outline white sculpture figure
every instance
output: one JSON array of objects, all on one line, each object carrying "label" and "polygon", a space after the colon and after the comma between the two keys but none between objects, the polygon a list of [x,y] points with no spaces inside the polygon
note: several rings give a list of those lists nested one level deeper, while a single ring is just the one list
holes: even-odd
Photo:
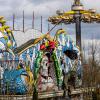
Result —
[{"label": "white sculpture figure", "polygon": [[5,50],[5,46],[0,40],[0,48],[1,50]]},{"label": "white sculpture figure", "polygon": [[82,77],[82,64],[80,59],[78,59],[77,70],[77,78],[78,78],[76,82],[76,85],[81,86],[82,84],[82,79],[81,81]]},{"label": "white sculpture figure", "polygon": [[57,56],[60,60],[60,58],[62,55],[62,46],[65,44],[64,39],[64,37],[63,39],[61,35],[58,39],[58,43],[59,41],[58,46],[56,53]]},{"label": "white sculpture figure", "polygon": [[0,66],[0,79],[3,79],[3,75],[4,71],[3,67]]},{"label": "white sculpture figure", "polygon": [[4,59],[3,53],[0,53],[0,60]]},{"label": "white sculpture figure", "polygon": [[41,75],[49,77],[48,76],[48,66],[49,68],[48,57],[46,56],[44,56],[41,63],[42,69]]},{"label": "white sculpture figure", "polygon": [[65,46],[65,35],[63,34],[61,34],[61,42],[62,46]]},{"label": "white sculpture figure", "polygon": [[49,91],[53,89],[54,85],[53,79],[49,76],[49,71],[48,73],[49,67],[49,61],[47,56],[44,56],[41,63],[40,77],[39,79],[38,86],[39,91]]},{"label": "white sculpture figure", "polygon": [[31,48],[33,49],[33,52],[31,64],[31,70],[34,70],[33,66],[36,58],[36,54],[35,50],[36,52],[36,47]]},{"label": "white sculpture figure", "polygon": [[30,64],[32,60],[31,59],[31,58],[29,54],[26,54],[26,65],[28,65],[28,61]]},{"label": "white sculpture figure", "polygon": [[19,60],[22,61],[23,61],[22,53],[19,57]]}]

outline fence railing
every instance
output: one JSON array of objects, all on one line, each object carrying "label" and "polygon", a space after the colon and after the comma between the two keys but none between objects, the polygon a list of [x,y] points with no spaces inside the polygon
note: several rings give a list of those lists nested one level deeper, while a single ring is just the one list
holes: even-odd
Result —
[{"label": "fence railing", "polygon": [[[82,100],[80,99],[85,100],[100,100],[100,88],[94,87],[85,87],[87,88],[82,88],[76,89],[71,91],[71,95],[70,98],[73,99],[77,98],[77,100]],[[57,91],[45,92],[38,93],[38,99],[46,100],[44,99],[49,100],[47,99],[51,100],[49,99],[52,98],[52,100],[55,100],[55,98],[61,98],[58,100],[66,100],[64,99],[63,99],[63,95],[64,91],[62,89],[61,91]],[[33,91],[32,93],[28,93],[24,95],[20,95],[10,94],[0,95],[0,100],[33,100],[34,96],[33,98]]]}]

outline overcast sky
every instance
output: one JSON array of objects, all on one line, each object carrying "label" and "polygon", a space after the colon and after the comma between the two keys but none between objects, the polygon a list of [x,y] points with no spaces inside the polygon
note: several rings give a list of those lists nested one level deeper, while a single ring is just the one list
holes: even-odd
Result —
[{"label": "overcast sky", "polygon": [[[16,15],[16,28],[18,28],[22,27],[22,12],[24,9],[25,13],[25,24],[26,28],[31,28],[32,18],[32,13],[34,10],[35,14],[35,27],[36,29],[40,29],[40,16],[43,16],[43,31],[44,33],[47,32],[47,22],[48,24],[47,19],[48,17],[53,15],[57,12],[55,11],[59,9],[66,11],[70,10],[71,6],[71,4],[72,4],[74,0],[0,0],[0,15],[5,17],[9,25],[12,26],[12,14],[15,13]],[[94,36],[96,39],[100,40],[100,24],[82,24],[82,34],[83,38],[88,39],[86,38],[90,39]],[[97,12],[100,12],[100,0],[81,0],[84,5],[85,8],[88,9],[93,8],[97,10]],[[75,37],[75,29],[74,25],[63,25],[63,27],[67,30],[69,34],[73,34],[73,37]],[[59,28],[62,26],[58,26]]]},{"label": "overcast sky", "polygon": [[[42,15],[44,16],[51,15],[58,9],[69,10],[71,5],[74,0],[0,0],[0,14],[5,16],[6,17],[10,17],[13,12],[18,14],[19,16],[21,15],[21,11],[24,10],[25,10],[26,16],[30,17],[32,13],[33,9],[35,11],[37,16]],[[100,0],[81,0],[85,7],[88,8],[94,8],[99,11],[100,9]]]}]

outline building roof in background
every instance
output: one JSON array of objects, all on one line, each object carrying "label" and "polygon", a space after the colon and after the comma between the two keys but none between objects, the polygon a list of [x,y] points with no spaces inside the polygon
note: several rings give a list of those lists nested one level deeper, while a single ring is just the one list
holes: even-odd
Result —
[{"label": "building roof in background", "polygon": [[40,31],[33,29],[28,29],[28,30],[24,32],[20,31],[13,31],[13,33],[16,43],[17,43],[17,47],[19,47],[24,44],[30,40],[32,40],[40,37],[42,34]]}]

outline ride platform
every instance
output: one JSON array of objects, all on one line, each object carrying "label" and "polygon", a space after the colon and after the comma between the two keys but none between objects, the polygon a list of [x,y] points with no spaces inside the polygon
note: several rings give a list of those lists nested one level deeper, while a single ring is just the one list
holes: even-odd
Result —
[{"label": "ride platform", "polygon": [[[62,97],[63,99],[63,95],[64,91],[62,90],[60,91],[56,91],[44,92],[38,93],[38,100],[55,100],[56,97],[56,100],[63,100]],[[0,95],[0,100],[33,100],[33,94],[27,94],[25,95]],[[87,88],[82,88],[76,89],[71,91],[71,96],[72,98],[75,97],[79,97],[84,95],[82,94],[90,93],[91,92],[92,93],[97,90],[96,89],[95,87],[89,87]]]}]

